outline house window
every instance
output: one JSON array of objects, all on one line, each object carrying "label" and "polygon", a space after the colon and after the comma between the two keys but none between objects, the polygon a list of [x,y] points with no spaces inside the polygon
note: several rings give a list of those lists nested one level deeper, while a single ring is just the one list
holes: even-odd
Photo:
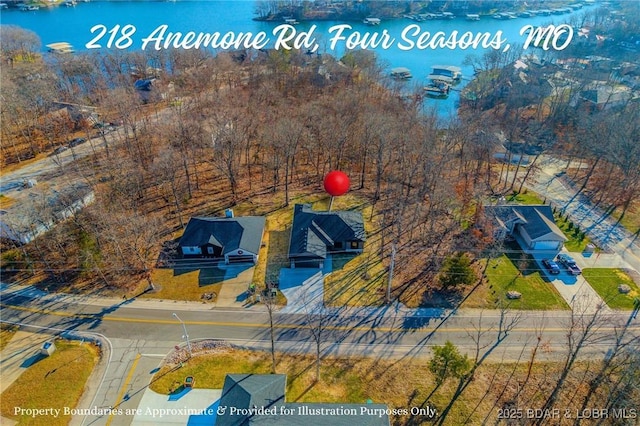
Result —
[{"label": "house window", "polygon": [[334,244],[334,248],[337,249],[342,249],[343,247],[343,243],[341,242],[335,242]]},{"label": "house window", "polygon": [[352,241],[350,244],[351,249],[357,249],[361,248],[359,246],[359,242],[355,241]]},{"label": "house window", "polygon": [[210,254],[213,255],[214,253],[213,247],[207,247],[207,251],[209,255]]}]

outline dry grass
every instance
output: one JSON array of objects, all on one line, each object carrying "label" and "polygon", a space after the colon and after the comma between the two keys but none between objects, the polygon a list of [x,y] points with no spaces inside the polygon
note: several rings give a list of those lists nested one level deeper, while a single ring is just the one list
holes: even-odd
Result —
[{"label": "dry grass", "polygon": [[384,301],[385,293],[388,277],[387,271],[377,255],[377,251],[368,244],[365,244],[365,250],[363,254],[354,257],[347,255],[334,257],[334,271],[325,280],[325,303],[332,306],[380,306]]},{"label": "dry grass", "polygon": [[[315,358],[311,356],[278,354],[276,372],[287,375],[286,400],[290,402],[364,403],[368,400],[385,404],[392,408],[408,408],[429,405],[441,411],[450,400],[458,381],[451,379],[433,393],[435,381],[428,368],[428,360],[404,358],[400,360],[326,357],[321,362],[321,381],[315,381]],[[485,363],[476,372],[475,378],[452,408],[445,425],[496,424],[498,409],[513,398],[519,387],[523,388],[519,398],[521,409],[540,407],[548,394],[560,370],[560,366],[552,363],[534,363],[529,383],[524,386],[528,363],[524,360],[520,364],[508,363]],[[214,354],[196,356],[179,368],[173,365],[166,365],[157,373],[151,386],[154,391],[165,394],[174,389],[189,375],[194,376],[197,388],[222,389],[225,374],[269,374],[271,365],[270,353],[226,348]],[[579,387],[587,364],[579,364],[569,376],[565,392],[560,395],[558,407],[577,408],[585,387]],[[421,424],[410,422],[419,420],[405,416],[392,417],[392,425]]]},{"label": "dry grass", "polygon": [[0,401],[1,412],[4,417],[17,420],[19,425],[41,425],[52,426],[69,424],[72,416],[60,414],[57,418],[50,416],[42,416],[33,418],[29,416],[15,416],[13,407],[35,408],[52,408],[63,409],[64,407],[75,408],[84,390],[86,382],[99,359],[99,350],[95,346],[58,340],[56,343],[57,349],[51,356],[44,358],[27,368],[17,381],[12,384],[1,396]]},{"label": "dry grass", "polygon": [[345,197],[341,197],[334,201],[333,210],[345,210],[356,209],[362,211],[367,239],[364,246],[363,253],[358,255],[339,255],[333,257],[333,272],[325,278],[325,303],[334,306],[380,306],[384,301],[385,290],[388,277],[386,268],[383,264],[379,255],[381,242],[377,234],[379,230],[376,224],[371,220],[373,207],[361,198],[352,195]]},{"label": "dry grass", "polygon": [[[625,213],[625,215],[620,222],[628,231],[635,234],[640,232],[640,201],[634,201]],[[619,220],[621,215],[621,209],[617,209],[612,215]]]},{"label": "dry grass", "polygon": [[214,269],[198,269],[190,271],[182,271],[177,268],[175,269],[155,269],[152,273],[151,281],[157,284],[157,291],[148,293],[142,296],[157,299],[180,300],[189,300],[194,301],[201,300],[203,294],[213,292],[219,294],[223,284],[220,280],[220,274],[216,274]]},{"label": "dry grass", "polygon": [[0,194],[0,209],[6,209],[13,205],[15,201],[13,198],[5,196],[4,194]]},{"label": "dry grass", "polygon": [[5,324],[0,324],[0,352],[4,349],[13,337],[17,330],[18,327]]},{"label": "dry grass", "polygon": [[31,164],[40,160],[47,157],[47,153],[40,153],[35,157],[9,164],[7,164],[4,160],[6,159],[2,158],[4,164],[0,168],[1,172],[0,175],[7,174],[13,172]]}]

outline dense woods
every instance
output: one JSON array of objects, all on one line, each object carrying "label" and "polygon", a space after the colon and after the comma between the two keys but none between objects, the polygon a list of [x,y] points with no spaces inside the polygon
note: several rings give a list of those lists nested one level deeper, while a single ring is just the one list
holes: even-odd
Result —
[{"label": "dense woods", "polygon": [[[383,77],[388,73],[369,52],[353,51],[341,59],[292,51],[227,52],[216,55],[207,51],[111,52],[103,54],[40,55],[38,36],[17,27],[2,26],[2,61],[8,65],[2,75],[2,161],[5,167],[42,157],[77,136],[92,137],[93,155],[60,167],[56,173],[71,182],[82,181],[95,190],[97,202],[47,236],[5,255],[5,265],[15,270],[46,271],[59,279],[78,277],[105,286],[131,285],[131,276],[148,277],[162,245],[195,214],[212,214],[261,194],[282,194],[286,206],[294,193],[319,190],[322,177],[331,169],[342,169],[352,177],[353,187],[375,207],[375,221],[380,230],[381,258],[388,261],[393,243],[398,246],[397,263],[402,266],[404,283],[435,277],[445,259],[454,252],[482,250],[486,243],[470,226],[479,211],[476,207],[492,198],[524,190],[525,180],[534,177],[540,154],[549,153],[566,160],[573,184],[603,207],[625,214],[640,193],[639,107],[636,101],[593,111],[576,102],[576,94],[593,80],[593,71],[576,68],[562,70],[570,84],[561,92],[549,89],[549,77],[558,72],[556,66],[531,66],[524,81],[512,65],[519,57],[515,48],[510,56],[495,52],[468,59],[480,73],[471,86],[475,97],[463,103],[458,116],[447,120],[424,108],[421,93],[407,93]],[[496,163],[493,155],[509,142],[534,150],[532,165]],[[68,105],[89,107],[94,114],[78,114]],[[409,261],[417,252],[425,262]],[[108,122],[118,129],[106,131]]]}]

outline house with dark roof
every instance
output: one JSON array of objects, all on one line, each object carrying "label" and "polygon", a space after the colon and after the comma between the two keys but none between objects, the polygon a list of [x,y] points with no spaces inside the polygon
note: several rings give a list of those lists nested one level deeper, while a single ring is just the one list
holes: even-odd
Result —
[{"label": "house with dark roof", "polygon": [[551,207],[547,205],[497,205],[497,206],[484,206],[485,215],[493,224],[495,237],[501,238],[513,236],[525,252],[559,252],[567,238],[555,223]]},{"label": "house with dark roof", "polygon": [[265,217],[251,216],[243,217],[194,217],[190,219],[184,232],[179,242],[180,251],[184,257],[200,257],[216,259],[224,259],[225,263],[242,262],[249,262],[256,263],[264,232],[265,222]]},{"label": "house with dark roof", "polygon": [[292,268],[303,267],[322,268],[327,255],[333,253],[362,253],[366,238],[362,213],[357,211],[313,211],[310,204],[297,204],[294,208],[293,222],[290,237],[288,257]]},{"label": "house with dark roof", "polygon": [[215,422],[215,426],[249,426],[253,425],[266,426],[297,426],[302,425],[325,426],[389,426],[388,406],[382,404],[320,403],[287,403],[285,397],[286,375],[280,374],[228,374],[225,379],[221,397],[219,403],[219,407],[226,407],[223,411],[218,410],[218,414]]}]

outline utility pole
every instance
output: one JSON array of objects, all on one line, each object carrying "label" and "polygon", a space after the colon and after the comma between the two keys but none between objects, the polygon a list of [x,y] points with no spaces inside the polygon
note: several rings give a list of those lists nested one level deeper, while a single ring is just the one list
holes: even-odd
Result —
[{"label": "utility pole", "polygon": [[395,262],[396,250],[396,246],[394,242],[392,245],[391,261],[390,264],[388,281],[386,297],[386,303],[389,304],[391,303],[391,289],[394,270]]},{"label": "utility pole", "polygon": [[192,356],[192,349],[185,323],[180,319],[176,313],[172,313],[173,316],[181,323],[183,328],[184,334],[183,338],[185,339],[187,346],[190,359]]}]

